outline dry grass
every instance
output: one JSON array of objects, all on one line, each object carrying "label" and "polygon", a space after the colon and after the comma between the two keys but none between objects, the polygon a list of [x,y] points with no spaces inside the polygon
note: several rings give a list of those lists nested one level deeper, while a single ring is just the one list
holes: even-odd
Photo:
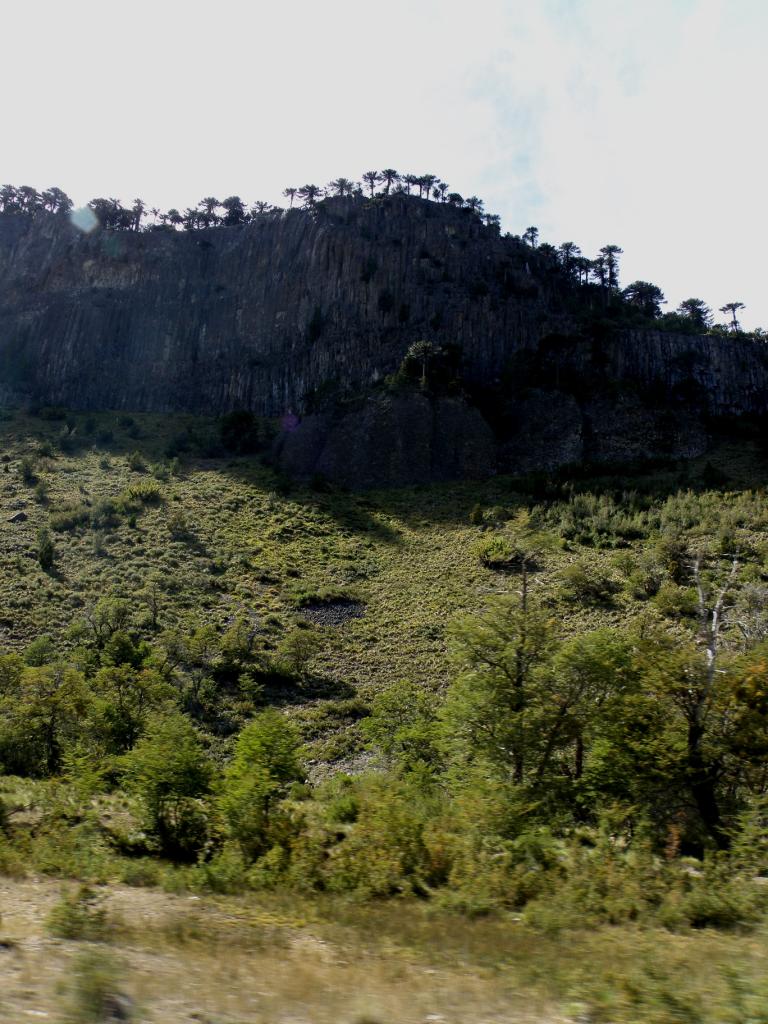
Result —
[{"label": "dry grass", "polygon": [[444,1020],[450,1024],[471,1020],[534,1022],[554,1020],[541,997],[515,995],[498,972],[451,957],[448,963],[432,957],[429,950],[410,950],[343,924],[303,923],[293,914],[252,903],[182,898],[143,890],[113,889],[107,901],[109,915],[118,922],[104,945],[50,939],[44,921],[59,898],[60,887],[43,881],[0,882],[0,905],[3,911],[2,937],[8,946],[0,952],[4,981],[0,1004],[0,1021],[9,1022],[44,1015],[54,1018],[71,1003],[74,974],[83,948],[98,949],[118,967],[120,989],[141,1009],[141,1021],[175,1024],[195,1020],[226,1024],[307,1020],[323,1024],[369,1020],[400,1023]]},{"label": "dry grass", "polygon": [[45,928],[46,917],[60,898],[61,886],[51,882],[0,880],[2,923],[0,1021],[10,1023],[45,1014],[57,1021],[70,1005],[84,949],[111,963],[119,991],[129,996],[142,1021],[170,1024],[205,1020],[211,1024],[271,1024],[304,1021],[314,1024],[422,1024],[428,1020],[450,1024],[550,1024],[582,1021],[597,1024],[746,1024],[764,1024],[768,1017],[768,991],[764,969],[768,936],[704,932],[673,935],[662,931],[621,928],[570,934],[565,940],[531,932],[509,917],[470,921],[407,903],[363,907],[339,901],[304,901],[295,897],[193,898],[119,887],[106,890],[107,916],[112,925],[105,943],[53,940]]}]

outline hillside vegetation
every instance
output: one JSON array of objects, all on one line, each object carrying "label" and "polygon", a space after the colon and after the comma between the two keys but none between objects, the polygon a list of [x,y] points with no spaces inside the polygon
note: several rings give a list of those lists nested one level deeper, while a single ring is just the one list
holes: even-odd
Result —
[{"label": "hillside vegetation", "polygon": [[[768,746],[768,522],[764,453],[747,428],[702,460],[544,478],[507,479],[362,494],[291,484],[245,448],[266,448],[269,424],[142,415],[76,414],[46,409],[4,414],[1,452],[0,870],[19,879],[30,872],[97,885],[127,885],[214,897],[278,900],[333,922],[362,902],[399,900],[395,927],[384,904],[375,918],[385,939],[479,970],[508,970],[547,1007],[590,1021],[766,1021],[764,984],[751,959],[764,951],[768,844],[765,765]],[[73,942],[122,941],[92,889],[68,890],[50,919],[52,933]],[[463,954],[443,938],[447,921],[477,935],[480,951]],[[582,960],[555,968],[564,931]],[[610,968],[617,947],[627,969]],[[699,967],[714,950],[706,978]]]}]

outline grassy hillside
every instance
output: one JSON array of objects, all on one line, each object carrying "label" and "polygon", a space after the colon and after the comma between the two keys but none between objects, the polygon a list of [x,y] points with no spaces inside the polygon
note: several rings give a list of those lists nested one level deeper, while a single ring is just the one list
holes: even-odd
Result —
[{"label": "grassy hillside", "polygon": [[[184,1020],[193,1006],[164,1002],[162,978],[177,978],[185,957],[212,971],[230,924],[236,923],[227,947],[243,993],[256,987],[248,957],[277,978],[273,941],[303,965],[309,987],[353,986],[362,995],[347,1006],[334,995],[318,1005],[317,1020],[458,1020],[705,1021],[767,1021],[758,961],[765,955],[768,859],[768,503],[763,485],[768,469],[759,437],[732,438],[698,461],[526,480],[505,479],[360,494],[282,480],[259,455],[227,455],[219,423],[168,416],[87,415],[6,413],[0,424],[0,871],[8,949],[46,950],[62,979],[77,947],[92,952],[63,984],[73,1005],[98,978],[130,990],[151,1019]],[[302,1008],[276,983],[270,995],[224,1005],[197,992],[195,1002],[218,1020],[275,1019]],[[723,593],[716,675],[707,683],[705,648],[717,595]],[[153,926],[139,936],[124,885],[144,888],[139,900]],[[374,926],[364,979],[342,969]],[[67,888],[60,899],[40,875],[87,881],[103,895]],[[178,920],[187,892],[201,899],[199,920]],[[6,1001],[14,1014],[27,1004],[21,980]],[[148,970],[153,947],[165,949],[162,969]],[[50,1005],[51,987],[38,987],[40,1006]]]},{"label": "grassy hillside", "polygon": [[[175,416],[71,415],[67,421],[10,413],[0,423],[2,517],[0,521],[0,571],[3,579],[0,642],[7,650],[20,650],[43,633],[66,647],[68,627],[103,596],[130,599],[134,624],[145,626],[151,617],[162,628],[212,623],[221,631],[242,615],[275,640],[296,623],[314,628],[319,640],[312,673],[326,682],[328,692],[369,698],[375,690],[404,677],[437,689],[449,680],[444,627],[459,614],[479,610],[490,595],[515,589],[515,576],[486,567],[477,556],[478,542],[491,535],[513,535],[515,514],[528,509],[537,525],[555,530],[563,544],[539,559],[534,587],[554,593],[563,569],[575,562],[608,582],[607,600],[559,602],[563,633],[624,621],[645,607],[628,581],[649,541],[684,519],[686,532],[709,544],[724,531],[736,529],[754,546],[768,551],[768,527],[761,497],[751,493],[767,472],[753,442],[725,445],[707,458],[621,478],[608,476],[562,482],[496,480],[361,494],[296,485],[279,478],[256,457],[231,458],[221,451],[215,423]],[[38,529],[50,525],[55,548],[55,568],[45,573],[35,558]]]}]

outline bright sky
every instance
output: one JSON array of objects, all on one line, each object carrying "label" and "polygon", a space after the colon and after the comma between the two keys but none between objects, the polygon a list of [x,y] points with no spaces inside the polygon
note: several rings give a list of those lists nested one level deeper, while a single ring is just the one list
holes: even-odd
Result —
[{"label": "bright sky", "polygon": [[28,0],[2,10],[0,177],[3,183],[60,186],[80,205],[95,196],[141,197],[151,206],[184,208],[208,194],[282,203],[282,188],[390,166],[406,172],[437,174],[463,195],[477,194],[513,233],[538,224],[543,242],[576,241],[590,257],[608,241],[623,246],[622,281],[650,280],[662,287],[672,308],[685,297],[700,297],[716,308],[733,299],[745,302],[744,327],[768,326],[768,310],[763,253],[768,232],[765,123],[768,4],[765,0],[474,0],[390,0],[383,4],[329,0],[216,0]]}]

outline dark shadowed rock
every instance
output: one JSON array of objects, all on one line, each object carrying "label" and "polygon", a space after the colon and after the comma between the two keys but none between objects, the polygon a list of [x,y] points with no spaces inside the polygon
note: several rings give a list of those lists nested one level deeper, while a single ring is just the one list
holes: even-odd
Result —
[{"label": "dark shadowed rock", "polygon": [[458,399],[430,399],[421,395],[387,396],[372,399],[339,419],[312,415],[277,440],[276,453],[279,464],[287,473],[307,477],[318,474],[337,483],[356,488],[414,484],[421,482],[484,477],[493,473],[495,466],[495,440],[492,430],[477,410]]},{"label": "dark shadowed rock", "polygon": [[505,471],[522,474],[552,470],[562,466],[580,462],[584,456],[583,419],[581,410],[574,396],[558,391],[545,391],[532,389],[508,406],[510,439],[501,444],[499,455],[501,465]]},{"label": "dark shadowed rock", "polygon": [[[527,245],[487,227],[469,211],[408,196],[327,199],[312,210],[266,214],[243,226],[192,231],[77,231],[65,216],[0,213],[0,402],[20,396],[76,409],[121,409],[219,414],[238,408],[282,419],[287,428],[277,444],[277,460],[286,472],[307,478],[318,474],[348,486],[362,487],[543,471],[583,460],[613,462],[663,455],[685,457],[701,453],[708,439],[701,424],[710,418],[768,414],[768,345],[739,337],[689,336],[650,330],[592,330],[573,318],[573,289]],[[422,340],[459,347],[455,379],[434,393],[471,396],[472,400],[392,394],[380,385],[400,368],[411,345]]]}]

